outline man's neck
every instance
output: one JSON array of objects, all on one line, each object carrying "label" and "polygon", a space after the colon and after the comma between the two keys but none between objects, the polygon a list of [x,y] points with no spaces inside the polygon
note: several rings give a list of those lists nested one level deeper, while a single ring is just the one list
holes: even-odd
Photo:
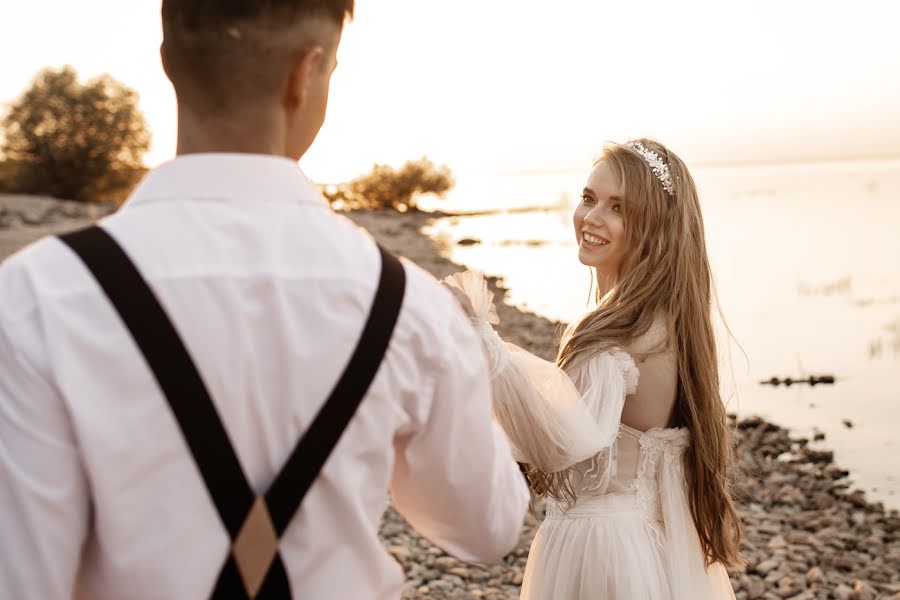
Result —
[{"label": "man's neck", "polygon": [[231,117],[225,118],[200,117],[179,106],[177,146],[176,155],[200,153],[241,153],[264,154],[279,156],[285,156],[285,136],[284,127],[279,125],[274,118],[266,118],[258,116],[250,118]]}]

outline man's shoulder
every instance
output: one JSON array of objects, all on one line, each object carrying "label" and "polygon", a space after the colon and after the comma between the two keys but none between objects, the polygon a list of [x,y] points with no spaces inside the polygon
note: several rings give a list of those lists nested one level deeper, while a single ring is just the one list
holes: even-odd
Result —
[{"label": "man's shoulder", "polygon": [[[406,287],[404,297],[404,308],[418,316],[428,317],[432,321],[439,321],[449,317],[454,309],[458,308],[451,294],[433,275],[413,261],[396,252],[390,253],[401,259],[406,276]],[[329,226],[336,228],[334,232],[354,246],[367,245],[374,249],[378,242],[366,229],[343,215],[333,214],[334,219],[328,219]],[[382,244],[386,251],[390,252],[386,244]],[[351,254],[357,250],[351,250]]]},{"label": "man's shoulder", "polygon": [[15,320],[31,312],[42,296],[70,290],[77,279],[77,275],[72,267],[72,256],[68,255],[64,246],[55,236],[49,235],[31,243],[5,258],[0,265],[0,311],[5,320]]},{"label": "man's shoulder", "polygon": [[424,316],[435,323],[448,323],[463,313],[451,293],[430,273],[409,259],[400,259],[404,265],[407,276],[407,293],[410,309]]},{"label": "man's shoulder", "polygon": [[[478,345],[477,336],[452,294],[429,272],[398,252],[392,252],[402,263],[406,277],[402,312],[395,334],[397,338],[419,349],[421,358],[433,357],[438,360],[460,347],[470,350]],[[370,232],[343,215],[333,215],[335,219],[327,218],[327,227],[332,228],[332,234],[346,242],[339,251],[342,255],[333,258],[341,264],[347,264],[351,261],[359,261],[361,251],[370,256],[377,265],[377,242]],[[390,253],[390,243],[381,245]],[[372,282],[373,286],[378,278],[377,269]]]},{"label": "man's shoulder", "polygon": [[469,361],[472,356],[480,353],[480,341],[478,335],[452,294],[429,273],[411,261],[402,259],[407,275],[407,285],[403,313],[401,335],[414,346],[418,348],[423,359],[430,359],[443,368]]}]

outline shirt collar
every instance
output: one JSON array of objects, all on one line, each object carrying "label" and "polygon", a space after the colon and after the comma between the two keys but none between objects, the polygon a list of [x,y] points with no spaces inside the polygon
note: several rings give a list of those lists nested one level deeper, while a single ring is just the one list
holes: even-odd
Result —
[{"label": "shirt collar", "polygon": [[133,206],[156,200],[183,200],[187,199],[295,202],[327,205],[318,187],[307,178],[296,162],[284,157],[255,154],[223,153],[199,153],[179,156],[150,171],[132,193],[125,206]]}]

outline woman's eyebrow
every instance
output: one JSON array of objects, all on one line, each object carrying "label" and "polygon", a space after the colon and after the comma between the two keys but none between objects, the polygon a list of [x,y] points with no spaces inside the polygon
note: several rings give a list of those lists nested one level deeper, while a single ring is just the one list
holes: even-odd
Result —
[{"label": "woman's eyebrow", "polygon": [[[582,194],[587,194],[596,198],[597,198],[597,194],[589,187],[584,187]],[[621,202],[622,198],[618,195],[609,196],[609,200],[616,202]]]}]

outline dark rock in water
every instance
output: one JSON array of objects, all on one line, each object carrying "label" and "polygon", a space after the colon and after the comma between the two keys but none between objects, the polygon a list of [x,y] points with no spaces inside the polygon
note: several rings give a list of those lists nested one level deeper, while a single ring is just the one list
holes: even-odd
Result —
[{"label": "dark rock in water", "polygon": [[835,480],[841,479],[849,476],[849,471],[842,469],[835,465],[831,465],[825,469],[825,473],[830,479]]},{"label": "dark rock in water", "polygon": [[777,387],[782,384],[789,387],[795,384],[808,384],[812,387],[819,384],[834,384],[836,380],[833,375],[824,375],[820,376],[811,376],[804,378],[797,378],[787,377],[782,379],[776,376],[771,377],[770,379],[761,381],[760,385],[770,385]]},{"label": "dark rock in water", "polygon": [[499,242],[498,246],[504,247],[523,246],[531,248],[535,248],[544,246],[548,244],[548,242],[544,240],[529,239],[527,240],[506,240]]},{"label": "dark rock in water", "polygon": [[809,449],[805,449],[805,453],[807,460],[814,463],[827,464],[833,462],[833,452],[822,450],[823,451]]},{"label": "dark rock in water", "polygon": [[478,239],[470,238],[463,238],[457,242],[457,245],[464,246],[478,245],[482,242]]}]

